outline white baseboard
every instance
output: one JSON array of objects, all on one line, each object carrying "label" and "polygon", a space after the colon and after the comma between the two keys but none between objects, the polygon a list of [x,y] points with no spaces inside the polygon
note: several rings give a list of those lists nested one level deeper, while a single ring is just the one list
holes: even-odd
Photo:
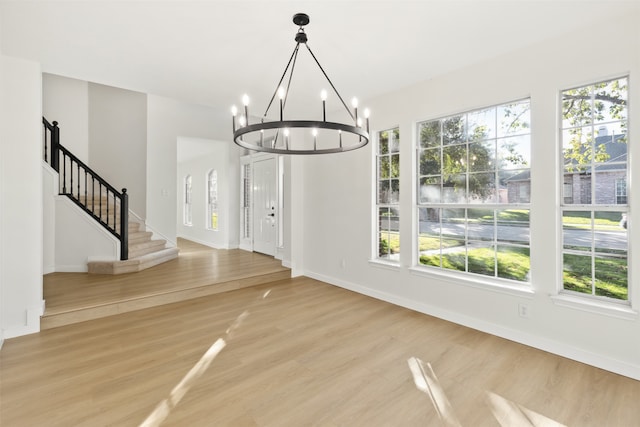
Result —
[{"label": "white baseboard", "polygon": [[88,267],[85,263],[84,265],[56,265],[55,270],[57,272],[67,272],[84,273],[88,272]]},{"label": "white baseboard", "polygon": [[40,317],[44,314],[45,306],[45,301],[42,299],[42,303],[36,306],[31,307],[26,310],[26,324],[22,325],[12,326],[3,330],[2,333],[3,337],[2,340],[16,337],[40,332]]},{"label": "white baseboard", "polygon": [[408,299],[384,292],[377,291],[363,286],[312,272],[307,272],[305,276],[324,282],[403,307],[493,335],[564,357],[640,381],[640,365],[617,360],[560,342],[536,335],[512,329],[506,327],[442,309],[438,307]]},{"label": "white baseboard", "polygon": [[222,245],[218,245],[214,243],[201,240],[201,239],[194,238],[190,236],[178,235],[178,237],[209,247],[216,249],[225,250],[231,248]]}]

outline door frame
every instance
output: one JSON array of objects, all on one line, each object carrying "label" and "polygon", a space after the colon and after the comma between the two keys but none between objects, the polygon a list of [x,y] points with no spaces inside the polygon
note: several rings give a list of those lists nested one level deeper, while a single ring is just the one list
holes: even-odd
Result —
[{"label": "door frame", "polygon": [[240,173],[239,228],[239,248],[245,250],[253,252],[255,247],[253,242],[254,236],[253,224],[254,220],[254,197],[253,193],[254,189],[254,163],[270,159],[274,159],[275,163],[275,173],[274,177],[275,181],[276,198],[275,227],[275,253],[274,257],[278,258],[281,246],[282,208],[282,188],[280,181],[282,178],[282,163],[279,155],[268,153],[254,153],[240,157]]}]

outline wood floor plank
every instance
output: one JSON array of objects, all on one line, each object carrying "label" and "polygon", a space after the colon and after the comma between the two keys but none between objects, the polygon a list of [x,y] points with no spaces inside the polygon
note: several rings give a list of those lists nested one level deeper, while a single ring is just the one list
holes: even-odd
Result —
[{"label": "wood floor plank", "polygon": [[[627,426],[640,424],[640,382],[633,380],[304,277],[299,277],[47,330],[36,334],[7,340],[0,352],[0,426],[139,426],[154,413],[162,426],[425,426],[510,426],[514,425]],[[410,367],[418,367],[423,376],[417,375]]]},{"label": "wood floor plank", "polygon": [[119,275],[105,275],[81,273],[55,273],[44,275],[43,290],[46,303],[46,310],[41,322],[41,329],[48,329],[128,312],[239,289],[290,277],[290,270],[282,266],[280,261],[270,257],[237,249],[233,250],[218,250],[183,239],[178,239],[178,244],[181,251],[178,258],[142,272]]}]

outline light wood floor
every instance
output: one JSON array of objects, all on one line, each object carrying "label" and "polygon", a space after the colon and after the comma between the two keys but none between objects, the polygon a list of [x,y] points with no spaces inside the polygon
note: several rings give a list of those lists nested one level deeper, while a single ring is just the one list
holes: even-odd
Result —
[{"label": "light wood floor", "polygon": [[178,239],[180,254],[178,258],[141,272],[118,275],[104,275],[81,273],[54,273],[45,275],[43,281],[43,292],[46,303],[46,309],[41,324],[41,329],[46,329],[131,311],[238,289],[290,277],[290,270],[282,266],[280,261],[268,256],[241,250],[217,250],[183,239]]},{"label": "light wood floor", "polygon": [[4,426],[286,426],[596,426],[640,426],[640,382],[338,288],[307,278],[296,278],[51,329],[36,334],[7,340],[0,352],[0,424]]}]

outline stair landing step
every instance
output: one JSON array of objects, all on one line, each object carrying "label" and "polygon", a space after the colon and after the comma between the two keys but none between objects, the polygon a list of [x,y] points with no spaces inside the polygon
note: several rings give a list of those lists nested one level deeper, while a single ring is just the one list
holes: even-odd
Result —
[{"label": "stair landing step", "polygon": [[291,270],[286,270],[240,278],[236,278],[226,281],[188,287],[161,292],[152,293],[88,307],[76,308],[57,312],[47,311],[41,319],[41,329],[44,330],[133,311],[154,307],[231,291],[239,289],[271,283],[291,278]]},{"label": "stair landing step", "polygon": [[161,250],[123,261],[92,261],[88,263],[88,272],[91,274],[108,274],[112,275],[130,273],[141,271],[164,262],[169,261],[178,257],[179,248],[166,248]]}]

